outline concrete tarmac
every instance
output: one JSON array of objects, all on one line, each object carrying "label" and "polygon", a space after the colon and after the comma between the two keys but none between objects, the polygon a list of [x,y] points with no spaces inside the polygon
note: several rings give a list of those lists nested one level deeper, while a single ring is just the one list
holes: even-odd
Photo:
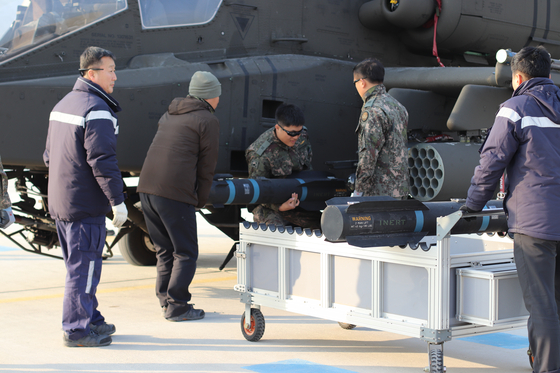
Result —
[{"label": "concrete tarmac", "polygon": [[[250,342],[244,339],[240,329],[240,321],[244,307],[233,287],[236,283],[236,266],[235,259],[222,271],[217,270],[233,242],[213,227],[199,219],[199,235],[200,255],[197,272],[191,288],[195,305],[207,312],[203,321],[171,322],[164,319],[155,294],[155,267],[139,267],[128,264],[116,250],[114,257],[105,260],[101,281],[97,293],[99,308],[108,321],[116,325],[117,331],[110,346],[97,348],[69,348],[62,345],[61,317],[65,272],[63,261],[25,252],[4,238],[0,238],[0,372],[247,372],[300,372],[421,373],[428,364],[427,344],[419,339],[360,327],[345,331],[334,322],[262,307],[267,328],[260,342]],[[528,343],[525,329],[469,338],[455,339],[444,344],[444,363],[448,372],[461,373],[531,372],[526,351]]]}]

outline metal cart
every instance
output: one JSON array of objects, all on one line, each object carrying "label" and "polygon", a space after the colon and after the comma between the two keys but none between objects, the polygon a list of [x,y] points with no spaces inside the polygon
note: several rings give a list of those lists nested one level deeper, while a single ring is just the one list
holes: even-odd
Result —
[{"label": "metal cart", "polygon": [[262,337],[266,326],[261,306],[337,321],[344,329],[357,325],[419,338],[428,343],[429,366],[424,370],[433,373],[444,373],[443,356],[443,343],[453,338],[524,327],[528,316],[524,306],[513,257],[513,242],[508,236],[470,234],[451,236],[449,232],[463,214],[459,211],[437,219],[437,235],[425,237],[418,245],[402,247],[353,247],[344,242],[336,243],[326,241],[319,231],[243,223],[240,228],[240,241],[236,255],[237,259],[238,283],[234,287],[240,294],[245,307],[241,322],[242,333],[248,341],[259,341]]}]

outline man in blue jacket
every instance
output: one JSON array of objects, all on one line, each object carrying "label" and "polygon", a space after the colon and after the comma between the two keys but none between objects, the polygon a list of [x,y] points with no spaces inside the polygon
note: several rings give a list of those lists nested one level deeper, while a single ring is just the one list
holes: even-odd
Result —
[{"label": "man in blue jacket", "polygon": [[67,270],[63,308],[63,340],[65,345],[71,347],[92,347],[109,345],[112,341],[111,335],[116,331],[115,325],[106,323],[97,308],[96,289],[100,279],[102,263],[102,255],[106,234],[105,222],[106,214],[113,210],[113,225],[120,228],[127,218],[127,210],[124,204],[123,183],[116,157],[116,145],[119,128],[115,113],[121,110],[117,101],[110,96],[116,80],[115,67],[115,58],[111,52],[97,47],[88,47],[80,57],[80,71],[82,76],[78,78],[72,90],[54,108],[50,115],[44,162],[49,169],[48,194],[49,212],[56,222],[58,236]]},{"label": "man in blue jacket", "polygon": [[560,298],[560,263],[558,252],[560,245],[560,229],[558,225],[560,218],[560,90],[550,79],[551,59],[549,54],[543,47],[524,47],[511,61],[513,97],[501,105],[490,133],[481,150],[480,165],[476,167],[466,203],[461,209],[471,212],[480,211],[495,191],[505,169],[507,177],[506,184],[507,192],[504,205],[508,214],[509,232],[514,234],[514,255],[525,304],[529,312],[528,331],[530,345],[534,358],[533,368],[535,373],[560,373],[560,327],[558,309]]}]

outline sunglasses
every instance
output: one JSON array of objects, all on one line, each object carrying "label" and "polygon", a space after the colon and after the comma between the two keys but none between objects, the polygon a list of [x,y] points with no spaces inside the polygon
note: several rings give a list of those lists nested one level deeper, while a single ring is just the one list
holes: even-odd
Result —
[{"label": "sunglasses", "polygon": [[300,135],[304,130],[304,128],[298,131],[288,131],[282,127],[279,123],[277,123],[280,128],[285,132],[286,132],[287,135],[291,137],[296,137]]},{"label": "sunglasses", "polygon": [[361,80],[365,78],[360,78],[353,81],[353,83],[354,85]]},{"label": "sunglasses", "polygon": [[82,68],[78,70],[80,74],[82,77],[86,75],[84,74],[89,70],[97,71],[101,71],[104,69],[100,68]]}]

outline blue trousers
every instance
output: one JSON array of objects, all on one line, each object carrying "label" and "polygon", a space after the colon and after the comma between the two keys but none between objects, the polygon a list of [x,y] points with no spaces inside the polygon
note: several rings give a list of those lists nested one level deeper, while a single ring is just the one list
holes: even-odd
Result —
[{"label": "blue trousers", "polygon": [[528,333],[529,341],[534,357],[533,372],[538,373],[560,373],[560,324],[558,311],[560,307],[560,258],[558,254],[560,247],[560,242],[544,240],[516,233],[514,237],[514,254],[518,275],[522,290],[525,306],[529,312],[528,327]]},{"label": "blue trousers", "polygon": [[150,194],[140,193],[142,208],[149,233],[157,252],[157,267],[156,294],[162,307],[167,307],[166,317],[172,317],[180,315],[188,311],[193,306],[187,303],[192,299],[188,288],[195,274],[198,255],[197,229],[195,207],[189,204]]},{"label": "blue trousers", "polygon": [[63,316],[62,321],[63,329],[73,341],[88,335],[90,322],[97,325],[103,323],[104,318],[97,309],[98,303],[95,294],[100,280],[102,265],[102,254],[106,235],[105,216],[99,216],[71,222],[56,220],[57,231],[67,271],[63,304]]}]

